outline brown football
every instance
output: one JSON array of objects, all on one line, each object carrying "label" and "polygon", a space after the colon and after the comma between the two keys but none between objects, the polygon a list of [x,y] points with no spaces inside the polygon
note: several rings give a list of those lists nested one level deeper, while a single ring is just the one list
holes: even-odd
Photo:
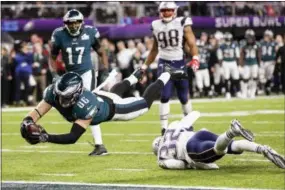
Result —
[{"label": "brown football", "polygon": [[27,131],[31,134],[36,134],[40,133],[41,130],[37,124],[31,124],[33,125],[28,125],[27,127]]}]

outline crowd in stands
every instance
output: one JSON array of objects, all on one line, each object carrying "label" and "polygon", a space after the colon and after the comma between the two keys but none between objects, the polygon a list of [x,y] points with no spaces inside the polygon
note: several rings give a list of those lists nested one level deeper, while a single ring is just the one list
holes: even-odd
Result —
[{"label": "crowd in stands", "polygon": [[[111,2],[73,1],[68,4],[64,4],[63,2],[59,1],[4,1],[1,10],[2,19],[33,18],[61,18],[68,9],[72,8],[76,8],[83,13],[84,16],[96,20],[100,23],[118,23],[117,17],[119,9],[116,5],[122,7],[122,17],[158,16],[157,10],[158,2],[151,1],[135,3],[133,2]],[[285,15],[285,2],[247,2],[243,1],[231,2],[218,2],[195,1],[191,2],[177,2],[181,10],[185,16],[256,16],[280,16]],[[143,5],[143,15],[139,14],[138,5]],[[99,2],[101,6],[97,6]]]},{"label": "crowd in stands", "polygon": [[[43,91],[47,85],[52,84],[52,77],[49,69],[48,60],[50,48],[49,43],[36,34],[33,34],[27,42],[19,41],[16,40],[13,48],[12,49],[2,44],[1,69],[1,78],[2,84],[1,88],[2,106],[13,105],[17,106],[28,105],[33,105],[42,98]],[[153,43],[153,39],[149,37],[145,37],[144,39],[133,39],[125,41],[111,41],[107,39],[102,39],[101,43],[108,55],[110,67],[109,65],[110,72],[115,67],[120,73],[114,82],[117,82],[123,79],[131,74],[136,69],[141,67],[149,53]],[[130,92],[127,96],[137,96],[141,95],[146,87],[157,78],[157,66],[158,58],[156,61],[150,65],[145,77]],[[281,62],[278,58],[276,65],[274,75],[272,79],[273,92],[277,93],[284,92],[285,86],[282,82],[281,76],[282,72],[281,68],[285,68],[283,63],[283,67],[280,68]],[[210,84],[212,93],[210,97],[217,96],[224,96],[223,79],[220,82],[221,89],[216,90],[213,77],[215,70],[212,68],[217,64],[217,59],[213,58],[209,60]],[[189,75],[190,87],[189,94],[192,98],[204,96],[200,94],[196,84],[195,75],[190,68],[189,71]],[[216,47],[220,32],[216,33],[215,35],[209,35],[208,43]],[[65,68],[60,56],[57,58],[57,65],[58,73],[61,74],[65,72]],[[284,41],[281,35],[276,35],[275,39],[278,45],[278,48],[284,46]],[[99,63],[95,52],[93,53],[94,63]],[[100,78],[100,66],[95,66],[99,71],[98,81],[102,82]],[[216,55],[217,48],[212,48],[212,54]],[[263,94],[264,92],[260,86],[258,94]],[[21,57],[23,53],[26,55],[25,60]]]}]

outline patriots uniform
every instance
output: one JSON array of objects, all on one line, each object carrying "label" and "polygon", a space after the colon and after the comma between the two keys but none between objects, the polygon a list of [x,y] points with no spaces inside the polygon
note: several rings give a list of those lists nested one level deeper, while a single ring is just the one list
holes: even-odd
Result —
[{"label": "patriots uniform", "polygon": [[82,30],[81,34],[78,36],[71,36],[66,29],[62,27],[55,29],[52,35],[51,39],[53,46],[52,55],[57,56],[61,49],[62,54],[62,58],[65,64],[67,71],[72,71],[77,73],[82,74],[89,70],[93,69],[93,65],[91,59],[91,47],[96,50],[98,46],[96,38],[97,40],[100,36],[100,34],[96,27],[85,25]]}]

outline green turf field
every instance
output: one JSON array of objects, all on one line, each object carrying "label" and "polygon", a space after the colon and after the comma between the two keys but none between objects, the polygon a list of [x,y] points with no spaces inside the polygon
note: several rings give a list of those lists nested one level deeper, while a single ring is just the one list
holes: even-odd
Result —
[{"label": "green turf field", "polygon": [[[190,186],[223,187],[264,188],[284,189],[284,170],[279,169],[260,155],[247,153],[239,156],[228,155],[216,163],[221,167],[218,171],[198,171],[194,170],[180,171],[161,170],[156,164],[156,157],[151,154],[151,142],[160,132],[158,105],[154,105],[152,109],[144,116],[130,122],[109,122],[101,125],[105,144],[111,154],[104,157],[87,157],[92,148],[87,141],[92,141],[91,130],[87,131],[75,145],[65,145],[41,144],[32,147],[22,139],[19,132],[19,124],[27,112],[2,112],[2,180],[17,181],[21,180],[38,181],[54,181],[100,183],[111,183],[165,185]],[[251,129],[256,135],[256,142],[269,145],[284,155],[284,97],[270,99],[261,98],[254,100],[237,100],[218,102],[214,101],[208,102],[193,102],[193,108],[205,115],[199,119],[195,125],[196,130],[206,127],[213,132],[222,133],[228,128],[230,120],[237,117],[246,128]],[[49,133],[64,133],[70,130],[71,124],[65,122],[54,109],[40,122]],[[172,120],[178,119],[181,112],[179,104],[171,104]],[[238,114],[243,116],[234,116]]]}]

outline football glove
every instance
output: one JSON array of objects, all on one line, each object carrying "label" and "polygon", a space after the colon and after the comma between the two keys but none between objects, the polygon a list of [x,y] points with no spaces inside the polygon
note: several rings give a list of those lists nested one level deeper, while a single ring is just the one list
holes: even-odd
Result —
[{"label": "football glove", "polygon": [[196,72],[199,68],[200,65],[199,60],[198,58],[195,58],[195,55],[192,60],[186,65],[190,67],[191,67],[194,72]]},{"label": "football glove", "polygon": [[[47,142],[48,140],[48,135],[44,128],[42,126],[38,125],[35,124],[33,120],[24,120],[22,121],[20,129],[22,137],[30,144],[35,145],[33,144],[37,144],[41,142]],[[34,129],[30,129],[32,128],[36,128],[36,130]]]}]

